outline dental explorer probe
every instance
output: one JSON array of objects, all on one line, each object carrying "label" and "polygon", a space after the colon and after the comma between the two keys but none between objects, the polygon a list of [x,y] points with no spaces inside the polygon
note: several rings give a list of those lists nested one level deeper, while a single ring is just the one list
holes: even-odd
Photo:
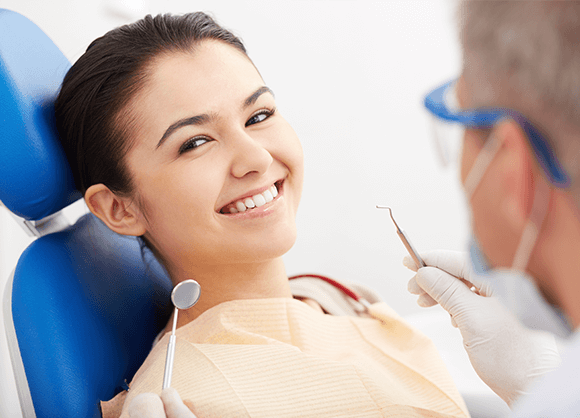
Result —
[{"label": "dental explorer probe", "polygon": [[[403,230],[401,230],[396,222],[393,217],[391,208],[389,207],[376,205],[376,208],[383,209],[388,209],[390,213],[391,218],[397,229],[397,233],[402,241],[411,257],[412,257],[418,268],[426,267],[426,265],[418,253],[414,248]],[[470,289],[472,291],[477,294],[480,294],[480,289],[465,278],[454,276],[456,275],[446,272],[461,281],[467,285]]]},{"label": "dental explorer probe", "polygon": [[392,211],[390,207],[376,205],[376,208],[381,209],[388,209],[392,220],[396,228],[399,237],[403,243],[406,248],[408,252],[415,262],[417,266],[417,268],[426,267],[426,265],[418,253],[412,245],[410,241],[404,231],[400,229],[393,216]]},{"label": "dental explorer probe", "polygon": [[172,332],[168,343],[163,384],[162,389],[170,388],[174,358],[175,346],[176,338],[175,334],[178,314],[178,309],[186,309],[190,308],[196,304],[200,296],[201,290],[200,286],[194,279],[188,279],[176,285],[173,290],[171,296],[171,300],[175,307],[174,314]]}]

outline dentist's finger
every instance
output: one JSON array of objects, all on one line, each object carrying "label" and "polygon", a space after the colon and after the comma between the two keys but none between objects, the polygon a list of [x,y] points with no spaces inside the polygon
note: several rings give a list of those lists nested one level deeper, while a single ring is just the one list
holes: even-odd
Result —
[{"label": "dentist's finger", "polygon": [[458,278],[464,278],[469,277],[471,270],[468,256],[465,252],[445,250],[431,250],[420,254],[426,264],[432,267],[436,267]]},{"label": "dentist's finger", "polygon": [[417,302],[418,305],[425,308],[434,306],[438,304],[439,303],[426,293],[424,293],[418,297]]},{"label": "dentist's finger", "polygon": [[141,393],[134,398],[129,405],[128,411],[130,418],[165,418],[166,416],[164,406],[159,396],[153,393]]},{"label": "dentist's finger", "polygon": [[[471,289],[482,296],[492,296],[492,290],[487,282],[478,280],[475,275],[471,274],[470,266],[466,259],[465,253],[456,251],[440,250],[433,250],[421,254],[422,258],[429,267],[436,267],[461,281]],[[414,271],[418,271],[416,265],[411,257],[407,255],[403,260],[403,264],[408,268]],[[411,293],[418,294],[413,291],[408,288]]]},{"label": "dentist's finger", "polygon": [[458,326],[454,318],[452,318],[454,317],[450,315],[450,317],[451,323],[453,327],[458,328]]},{"label": "dentist's finger", "polygon": [[415,272],[419,269],[418,268],[415,262],[410,255],[405,255],[403,259],[403,265],[409,269]]},{"label": "dentist's finger", "polygon": [[421,295],[425,293],[425,291],[418,285],[416,281],[415,276],[414,276],[408,281],[407,290],[412,294],[417,295]]},{"label": "dentist's finger", "polygon": [[472,270],[467,253],[458,251],[440,250],[432,250],[421,254],[425,263],[429,266],[436,267],[446,272],[460,280],[476,293],[482,296],[491,296],[493,292],[488,282],[484,280],[480,280]]},{"label": "dentist's finger", "polygon": [[419,270],[415,277],[417,284],[446,310],[453,316],[456,310],[466,302],[470,297],[477,297],[466,284],[449,274],[437,268],[431,267],[426,267]]},{"label": "dentist's finger", "polygon": [[167,416],[167,418],[196,418],[192,411],[187,407],[181,399],[178,393],[175,389],[170,387],[163,390],[160,396],[163,402]]},{"label": "dentist's finger", "polygon": [[[466,253],[458,251],[444,250],[432,250],[419,253],[421,257],[427,266],[436,267],[458,278],[464,278],[469,277],[471,270],[470,264]],[[412,258],[408,255],[406,255],[403,260],[403,265],[408,268],[414,271],[418,270],[416,265]]]},{"label": "dentist's finger", "polygon": [[433,306],[438,303],[426,293],[417,283],[414,277],[409,280],[407,288],[410,293],[419,296],[417,300],[417,304],[422,307],[428,307]]}]

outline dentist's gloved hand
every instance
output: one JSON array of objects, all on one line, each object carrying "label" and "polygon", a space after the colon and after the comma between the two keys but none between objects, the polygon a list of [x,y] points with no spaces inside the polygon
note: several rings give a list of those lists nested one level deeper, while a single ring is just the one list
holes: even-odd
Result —
[{"label": "dentist's gloved hand", "polygon": [[[427,266],[418,270],[413,260],[408,255],[403,261],[404,266],[418,273],[408,282],[408,289],[411,293],[419,295],[418,304],[424,307],[440,304],[450,315],[453,323],[461,332],[463,343],[473,367],[482,380],[510,406],[518,396],[526,393],[525,389],[533,380],[557,367],[561,361],[554,336],[549,333],[527,329],[517,319],[493,294],[493,290],[487,282],[481,282],[471,270],[467,254],[453,251],[437,250],[420,254]],[[470,289],[474,288],[479,289],[477,293]]]},{"label": "dentist's gloved hand", "polygon": [[153,393],[143,393],[136,396],[129,405],[128,410],[130,418],[197,418],[187,405],[188,401],[182,401],[177,391],[173,388],[167,388],[162,391],[160,396]]}]

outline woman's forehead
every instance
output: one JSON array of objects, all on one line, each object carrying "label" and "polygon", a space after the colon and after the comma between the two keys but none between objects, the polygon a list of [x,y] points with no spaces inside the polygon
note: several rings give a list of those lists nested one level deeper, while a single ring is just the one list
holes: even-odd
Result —
[{"label": "woman's forehead", "polygon": [[210,80],[218,81],[221,76],[240,83],[260,76],[250,59],[242,52],[235,48],[220,41],[207,40],[201,42],[189,50],[180,50],[163,53],[156,57],[149,68],[148,77],[152,83],[163,83],[185,81],[195,84],[207,85]]},{"label": "woman's forehead", "polygon": [[160,106],[170,107],[193,106],[199,111],[206,111],[204,107],[213,105],[231,103],[237,100],[241,100],[263,83],[261,76],[247,56],[235,48],[222,42],[212,40],[202,42],[190,51],[178,51],[160,54],[148,69],[144,86],[133,104],[139,106],[139,102],[150,102],[146,107],[154,109]]}]

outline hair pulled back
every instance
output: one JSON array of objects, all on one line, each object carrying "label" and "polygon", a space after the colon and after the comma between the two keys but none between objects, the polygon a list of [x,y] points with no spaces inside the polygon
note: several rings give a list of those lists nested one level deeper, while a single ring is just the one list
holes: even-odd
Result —
[{"label": "hair pulled back", "polygon": [[230,45],[247,55],[242,41],[230,32],[220,26],[206,13],[197,12],[183,15],[164,14],[153,17],[149,15],[137,22],[116,28],[91,43],[85,52],[70,69],[64,79],[55,106],[57,129],[74,177],[76,186],[83,194],[92,185],[102,183],[115,193],[130,194],[133,190],[131,178],[126,167],[125,158],[133,143],[129,130],[132,122],[124,119],[126,105],[145,84],[148,66],[154,58],[164,53],[192,51],[196,44],[204,40],[218,40]]}]

